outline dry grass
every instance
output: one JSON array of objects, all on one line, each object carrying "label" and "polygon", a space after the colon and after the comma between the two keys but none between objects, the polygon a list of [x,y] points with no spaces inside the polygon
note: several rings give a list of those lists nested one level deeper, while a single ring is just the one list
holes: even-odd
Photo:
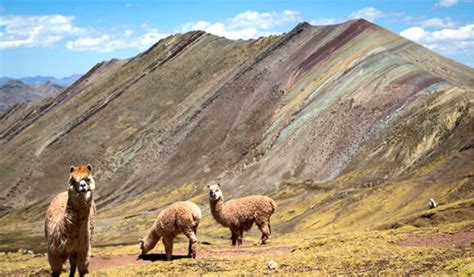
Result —
[{"label": "dry grass", "polygon": [[[245,237],[244,248],[233,248],[229,246],[229,231],[216,223],[209,214],[206,195],[202,193],[200,186],[193,184],[185,184],[170,193],[149,193],[114,208],[101,212],[93,242],[93,255],[113,259],[119,255],[138,255],[137,241],[151,225],[160,209],[172,202],[184,199],[191,199],[199,204],[205,213],[198,234],[202,256],[196,260],[180,259],[170,262],[159,261],[136,265],[125,264],[97,270],[91,275],[98,276],[171,274],[238,274],[298,273],[381,274],[385,273],[416,274],[473,274],[473,246],[439,247],[428,246],[422,247],[403,246],[398,243],[409,237],[429,234],[454,233],[474,229],[474,220],[465,217],[470,216],[474,199],[465,199],[442,205],[436,209],[427,210],[419,200],[401,207],[400,203],[413,200],[413,183],[408,181],[376,188],[364,188],[341,193],[335,190],[316,188],[314,184],[290,180],[274,197],[280,205],[272,219],[273,234],[267,250],[258,244],[260,234],[255,226]],[[35,257],[13,253],[0,255],[0,274],[35,274],[49,271],[46,256]],[[31,225],[23,224],[20,220],[15,229],[2,227],[1,248],[17,251],[19,242],[27,245],[29,240],[37,245],[43,241],[42,232],[36,230],[43,226],[41,222]],[[186,253],[187,240],[181,235],[175,245],[175,253]],[[276,271],[268,269],[267,264],[272,259],[280,265]],[[160,242],[153,252],[164,253],[163,246]],[[397,200],[389,195],[398,195]],[[33,230],[27,227],[34,226]]]},{"label": "dry grass", "polygon": [[[251,233],[242,248],[231,248],[227,237],[208,237],[205,244],[200,243],[200,251],[205,254],[196,260],[188,259],[179,259],[171,262],[159,261],[136,265],[122,265],[103,269],[93,272],[92,276],[129,276],[163,274],[216,274],[220,273],[237,274],[299,273],[380,274],[384,273],[417,274],[473,274],[473,246],[463,247],[421,247],[401,246],[399,242],[414,235],[449,232],[456,232],[470,228],[468,224],[457,223],[435,228],[422,228],[404,227],[396,230],[378,231],[366,231],[319,234],[313,235],[307,232],[303,232],[284,235],[275,235],[263,252],[259,252],[264,246],[258,245],[258,237]],[[32,273],[49,271],[46,258],[11,253],[0,255],[0,267],[3,274],[15,272]],[[94,256],[111,256],[127,254],[138,255],[138,245],[132,245],[97,247],[93,249]],[[175,252],[185,253],[187,244],[184,238],[180,238],[175,247]],[[280,265],[276,271],[268,269],[267,264],[272,259]],[[163,253],[163,246],[160,242],[155,249],[154,253]],[[289,251],[275,251],[282,246],[286,246]]]}]

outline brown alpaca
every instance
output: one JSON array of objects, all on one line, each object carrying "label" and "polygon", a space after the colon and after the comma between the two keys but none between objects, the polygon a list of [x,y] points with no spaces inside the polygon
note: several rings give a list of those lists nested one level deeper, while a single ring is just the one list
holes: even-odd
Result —
[{"label": "brown alpaca", "polygon": [[179,234],[183,233],[189,240],[188,256],[196,259],[197,245],[197,239],[196,235],[198,226],[201,219],[201,210],[197,205],[189,201],[184,201],[182,202],[177,202],[169,206],[160,212],[156,220],[146,236],[140,240],[140,247],[142,255],[146,254],[155,247],[160,238],[163,238],[163,243],[165,247],[166,257],[169,262],[172,258],[173,240]]},{"label": "brown alpaca", "polygon": [[58,194],[52,201],[46,213],[45,228],[45,232],[47,243],[48,260],[52,271],[52,276],[59,276],[64,262],[69,258],[70,268],[70,277],[75,275],[76,265],[81,277],[88,273],[88,269],[90,253],[90,242],[94,226],[94,220],[96,209],[93,199],[93,191],[95,188],[95,182],[91,173],[92,167],[88,165],[77,167],[70,166],[69,191]]},{"label": "brown alpaca", "polygon": [[265,244],[268,238],[271,233],[270,218],[277,206],[274,200],[269,197],[260,195],[255,195],[231,200],[225,203],[222,192],[219,184],[208,185],[210,192],[210,206],[212,214],[216,221],[225,227],[227,227],[231,230],[232,236],[232,245],[241,245],[244,231],[250,230],[254,221],[262,233],[261,243]]}]

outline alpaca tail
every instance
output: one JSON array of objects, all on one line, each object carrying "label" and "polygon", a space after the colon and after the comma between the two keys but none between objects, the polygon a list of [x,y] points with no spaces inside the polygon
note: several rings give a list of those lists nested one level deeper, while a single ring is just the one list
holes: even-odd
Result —
[{"label": "alpaca tail", "polygon": [[[277,207],[277,206],[276,202],[272,199],[270,197],[270,203],[272,207],[272,214],[274,213]],[[270,217],[269,219],[268,224],[270,234],[272,233],[270,221]]]},{"label": "alpaca tail", "polygon": [[269,201],[272,207],[272,213],[275,212],[276,208],[277,208],[277,204],[276,203],[273,199],[269,198],[270,201]]}]

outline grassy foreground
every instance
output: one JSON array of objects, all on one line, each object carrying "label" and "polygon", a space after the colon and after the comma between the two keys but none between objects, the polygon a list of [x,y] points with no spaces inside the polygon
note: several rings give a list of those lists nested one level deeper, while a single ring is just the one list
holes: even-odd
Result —
[{"label": "grassy foreground", "polygon": [[[125,276],[175,274],[197,275],[206,274],[292,274],[297,273],[324,274],[439,274],[474,275],[474,223],[473,216],[474,198],[455,201],[440,200],[446,203],[435,209],[426,209],[419,195],[398,192],[412,186],[408,183],[389,186],[370,192],[371,188],[359,190],[347,197],[346,201],[326,201],[335,198],[335,193],[321,188],[312,193],[314,184],[292,183],[281,187],[278,194],[272,195],[278,202],[279,207],[272,217],[273,233],[267,245],[259,245],[260,234],[256,227],[244,236],[244,246],[236,248],[230,246],[229,231],[216,223],[209,214],[206,195],[196,185],[186,184],[171,193],[149,193],[110,209],[101,210],[92,243],[93,247],[90,269],[92,276]],[[42,221],[32,221],[20,220],[12,214],[2,217],[0,223],[0,276],[49,275],[50,271],[46,256]],[[202,207],[204,215],[198,230],[199,247],[197,259],[193,260],[183,256],[187,253],[187,242],[183,235],[177,238],[173,252],[175,259],[170,262],[163,261],[163,244],[159,243],[150,255],[138,259],[138,239],[145,234],[161,208],[180,199],[190,199]],[[21,254],[16,251],[21,248],[33,250],[36,254]],[[273,270],[267,266],[271,260],[279,265]],[[395,203],[401,199],[406,199],[404,207]],[[41,215],[32,215],[30,219],[43,217]],[[392,194],[398,194],[398,199],[393,199]],[[361,199],[358,205],[353,199]]]},{"label": "grassy foreground", "polygon": [[[254,230],[246,236],[243,247],[235,248],[230,246],[226,236],[212,237],[202,236],[197,259],[180,258],[186,251],[187,243],[181,236],[175,246],[174,254],[177,258],[170,262],[162,261],[136,260],[138,249],[137,245],[129,245],[98,247],[93,249],[93,256],[91,264],[91,276],[124,276],[165,274],[187,274],[191,275],[206,274],[214,275],[223,273],[236,274],[298,273],[325,274],[337,273],[342,274],[389,274],[393,273],[406,274],[444,274],[469,275],[474,274],[474,256],[472,232],[474,221],[457,224],[448,224],[441,227],[420,228],[404,227],[398,229],[315,234],[303,231],[296,234],[286,235],[275,234],[268,245],[258,245],[258,233]],[[46,256],[25,255],[18,253],[1,253],[0,258],[0,275],[45,275],[50,272]],[[278,264],[277,269],[269,269],[267,263],[272,260]],[[163,254],[163,246],[160,242],[153,252]],[[461,241],[448,239],[460,233]],[[100,260],[108,262],[100,265]],[[444,240],[440,244],[440,235]]]}]

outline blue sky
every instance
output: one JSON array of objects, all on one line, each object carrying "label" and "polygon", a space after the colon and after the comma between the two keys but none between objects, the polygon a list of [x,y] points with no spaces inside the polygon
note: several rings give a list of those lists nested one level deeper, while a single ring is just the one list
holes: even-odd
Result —
[{"label": "blue sky", "polygon": [[232,39],[246,39],[289,31],[299,22],[306,21],[315,25],[333,24],[360,17],[364,18],[415,41],[435,51],[474,68],[474,0],[394,1],[299,1],[295,0],[277,1],[181,1],[58,1],[20,1],[2,0],[0,6],[0,76],[19,77],[39,75],[47,75],[62,77],[77,73],[85,73],[94,65],[103,60],[132,57],[145,50],[159,39],[175,33],[199,29]]}]

